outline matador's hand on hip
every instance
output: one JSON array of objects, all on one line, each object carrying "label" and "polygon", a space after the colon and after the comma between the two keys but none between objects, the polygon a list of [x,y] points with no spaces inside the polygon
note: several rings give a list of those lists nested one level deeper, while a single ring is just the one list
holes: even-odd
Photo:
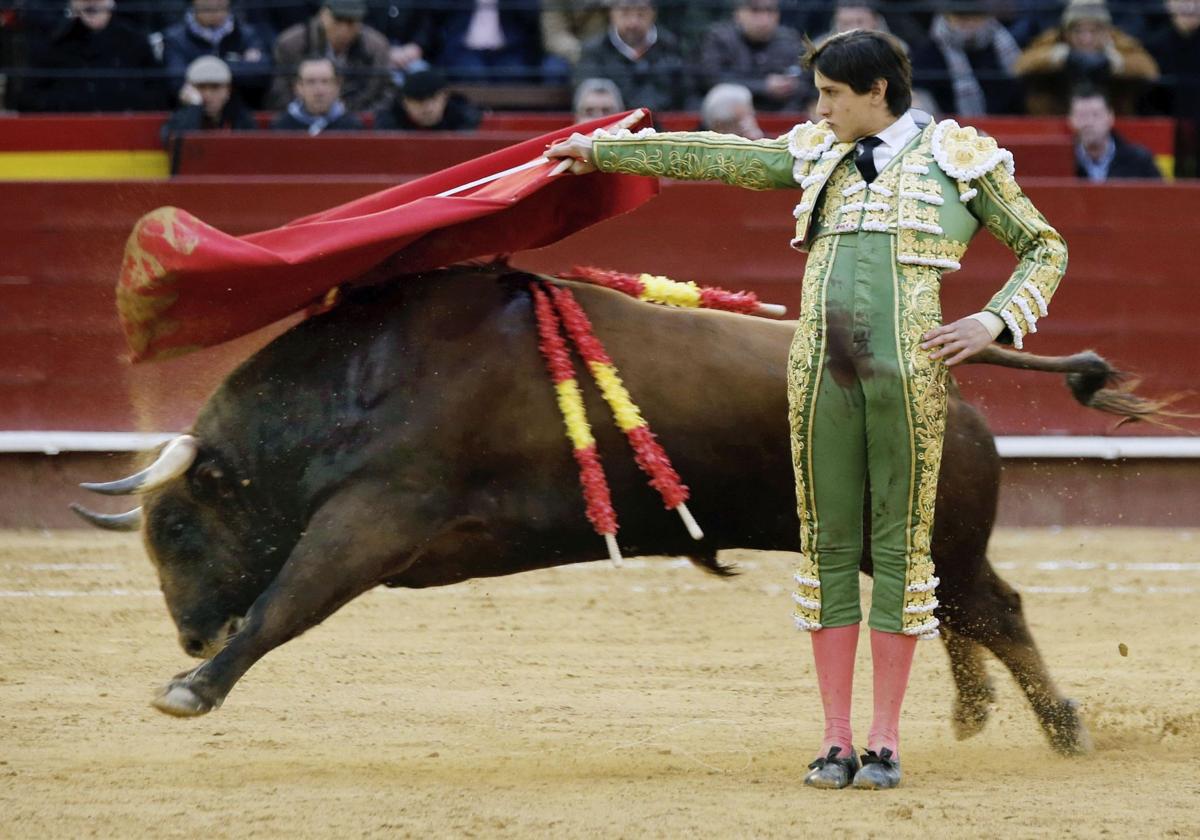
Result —
[{"label": "matador's hand on hip", "polygon": [[591,138],[579,133],[575,133],[569,138],[551,145],[546,151],[545,156],[551,159],[571,159],[572,163],[568,171],[574,174],[585,174],[596,171],[596,167],[593,161],[593,144]]},{"label": "matador's hand on hip", "polygon": [[944,359],[947,366],[958,364],[979,352],[991,344],[993,340],[991,334],[978,320],[971,318],[964,318],[950,324],[939,326],[925,333],[922,338],[922,349],[931,350],[930,357],[934,359]]}]

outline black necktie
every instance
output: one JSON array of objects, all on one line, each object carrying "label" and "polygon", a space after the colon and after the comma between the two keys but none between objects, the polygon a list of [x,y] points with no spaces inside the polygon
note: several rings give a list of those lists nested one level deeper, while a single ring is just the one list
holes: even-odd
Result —
[{"label": "black necktie", "polygon": [[878,136],[867,136],[858,141],[860,148],[855,158],[855,164],[863,179],[868,183],[873,182],[878,174],[873,154],[876,147],[884,143]]}]

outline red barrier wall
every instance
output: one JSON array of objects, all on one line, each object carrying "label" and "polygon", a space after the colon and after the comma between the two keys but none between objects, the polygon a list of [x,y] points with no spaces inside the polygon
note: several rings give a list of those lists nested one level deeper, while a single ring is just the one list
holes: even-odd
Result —
[{"label": "red barrier wall", "polygon": [[[181,141],[176,172],[180,175],[319,175],[420,174],[437,171],[467,159],[483,155],[528,138],[527,132],[484,132],[448,137],[443,133],[409,132],[402,134],[348,132],[311,138],[301,134],[275,134],[268,132],[189,134]],[[1069,136],[1011,135],[1003,141],[1012,153],[1022,177],[1071,177],[1074,173],[1074,154]],[[563,129],[563,137],[569,136],[569,127]]]},{"label": "red barrier wall", "polygon": [[[172,362],[126,366],[114,314],[112,288],[125,237],[137,216],[165,203],[184,207],[210,223],[236,234],[262,229],[379,189],[392,182],[382,179],[205,179],[149,183],[17,183],[6,186],[6,220],[0,228],[0,392],[0,429],[169,430],[184,428],[209,389],[272,331]],[[1047,320],[1028,346],[1039,353],[1067,353],[1091,346],[1121,366],[1145,374],[1143,390],[1156,394],[1193,388],[1200,379],[1194,339],[1200,308],[1187,256],[1196,239],[1195,211],[1200,205],[1200,186],[1135,185],[1082,186],[1072,181],[1026,182],[1028,193],[1071,242],[1071,268]],[[795,311],[803,257],[788,247],[795,192],[754,193],[717,185],[667,183],[660,197],[635,213],[605,223],[540,251],[517,255],[517,265],[545,271],[563,270],[582,262],[752,290]],[[1103,416],[1076,407],[1056,377],[965,367],[960,376],[968,396],[984,406],[996,431],[1008,434],[1102,434],[1111,425]],[[948,318],[980,308],[1012,270],[1012,256],[982,233],[958,273],[947,276],[943,295]],[[1122,433],[1153,431],[1129,426]]]},{"label": "red barrier wall", "polygon": [[[159,130],[167,115],[163,113],[121,115],[105,114],[69,115],[20,115],[0,117],[0,152],[101,149],[159,149]],[[982,117],[970,119],[970,124],[1006,143],[1011,137],[1034,136],[1066,137],[1071,134],[1064,118],[1051,117]],[[498,112],[485,115],[480,132],[516,132],[527,136],[545,133],[569,126],[573,120],[568,112]],[[1157,155],[1173,155],[1175,123],[1171,118],[1117,118],[1116,130],[1128,139],[1146,146]],[[760,125],[769,136],[778,136],[806,117],[801,114],[763,114],[758,117]],[[698,123],[698,115],[693,113],[662,113],[655,116],[665,130],[692,130]],[[266,128],[272,115],[265,112],[257,114],[259,125]]]}]

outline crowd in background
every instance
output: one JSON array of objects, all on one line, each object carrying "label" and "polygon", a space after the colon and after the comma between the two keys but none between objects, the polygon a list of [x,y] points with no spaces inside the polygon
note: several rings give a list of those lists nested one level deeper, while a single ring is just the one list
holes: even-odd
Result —
[{"label": "crowd in background", "polygon": [[581,119],[640,105],[660,111],[699,111],[702,127],[760,137],[755,112],[802,112],[812,104],[811,80],[798,64],[805,42],[856,27],[889,31],[905,43],[913,64],[917,104],[936,115],[1067,115],[1081,126],[1099,108],[1111,139],[1093,150],[1112,165],[1121,158],[1110,133],[1113,115],[1156,114],[1177,118],[1179,174],[1194,175],[1200,105],[1200,0],[927,0],[414,0],[405,3],[380,0],[16,0],[0,13],[0,61],[6,109],[22,112],[174,110],[164,135],[213,127],[253,128],[253,110],[274,112],[273,128],[316,132],[360,129],[366,121],[380,129],[466,130],[478,126],[482,111],[455,90],[455,84],[530,85],[573,89],[576,114]]}]

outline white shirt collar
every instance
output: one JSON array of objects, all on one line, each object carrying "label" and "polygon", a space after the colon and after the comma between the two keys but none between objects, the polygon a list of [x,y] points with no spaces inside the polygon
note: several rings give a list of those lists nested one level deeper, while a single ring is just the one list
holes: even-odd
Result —
[{"label": "white shirt collar", "polygon": [[893,154],[905,145],[920,132],[910,113],[906,111],[890,125],[875,135],[882,141],[881,146],[887,148]]},{"label": "white shirt collar", "polygon": [[890,125],[875,135],[882,142],[872,151],[877,171],[881,171],[909,142],[921,132],[921,128],[917,124],[910,111],[907,111]]}]

